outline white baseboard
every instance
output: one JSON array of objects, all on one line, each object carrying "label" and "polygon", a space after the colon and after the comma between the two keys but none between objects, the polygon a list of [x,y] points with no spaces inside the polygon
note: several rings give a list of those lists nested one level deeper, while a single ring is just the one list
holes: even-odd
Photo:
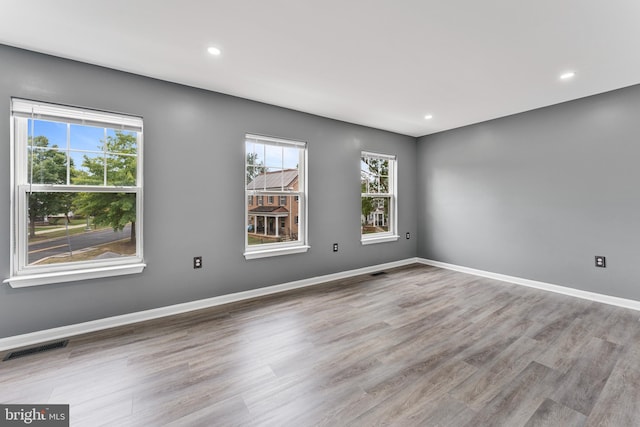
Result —
[{"label": "white baseboard", "polygon": [[317,285],[336,280],[348,278],[355,276],[417,263],[418,258],[410,258],[404,260],[382,264],[336,273],[300,280],[272,286],[184,303],[137,312],[65,326],[4,338],[0,338],[0,351],[18,348],[74,336],[82,334],[135,323],[212,307],[224,304],[273,294],[295,289]]},{"label": "white baseboard", "polygon": [[0,351],[23,347],[74,336],[82,334],[188,312],[244,300],[312,286],[374,272],[418,263],[493,279],[584,299],[640,311],[640,301],[632,300],[585,291],[517,277],[470,268],[422,258],[409,258],[404,260],[382,264],[321,276],[216,297],[137,312],[60,327],[4,338],[0,338]]},{"label": "white baseboard", "polygon": [[601,294],[547,283],[523,278],[485,271],[422,258],[417,258],[417,262],[427,265],[447,269],[515,284],[543,290],[607,304],[626,308],[640,311],[640,301],[633,300]]}]

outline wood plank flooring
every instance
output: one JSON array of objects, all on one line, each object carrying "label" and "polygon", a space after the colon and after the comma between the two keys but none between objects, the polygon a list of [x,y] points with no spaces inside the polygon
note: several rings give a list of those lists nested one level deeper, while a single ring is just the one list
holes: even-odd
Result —
[{"label": "wood plank flooring", "polygon": [[426,266],[416,265],[388,271],[386,275],[356,277],[305,289],[71,338],[68,347],[0,363],[0,403],[70,403],[72,426],[432,426],[640,426],[640,331],[639,312]]}]

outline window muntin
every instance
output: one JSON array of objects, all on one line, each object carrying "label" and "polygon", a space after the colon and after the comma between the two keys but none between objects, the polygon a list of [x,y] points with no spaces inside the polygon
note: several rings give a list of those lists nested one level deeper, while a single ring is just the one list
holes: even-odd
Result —
[{"label": "window muntin", "polygon": [[395,156],[374,153],[362,152],[360,164],[361,186],[361,237],[363,242],[388,237],[397,237],[396,224],[396,160]]},{"label": "window muntin", "polygon": [[[297,248],[307,249],[306,224],[306,143],[275,138],[247,134],[245,141],[245,185],[246,199],[249,203],[249,196],[256,195],[257,204],[247,203],[246,216],[245,257],[250,258],[255,254],[263,252],[272,255],[292,253],[286,249]],[[267,204],[263,204],[265,195]],[[297,198],[298,203],[294,203]]]},{"label": "window muntin", "polygon": [[[142,176],[141,163],[142,119],[133,117],[44,103],[12,99],[12,250],[12,276],[27,279],[31,275],[41,275],[40,284],[46,283],[45,275],[56,273],[51,283],[65,281],[65,272],[73,273],[74,280],[84,277],[77,272],[90,269],[94,273],[101,268],[113,268],[122,264],[142,264]],[[97,273],[94,277],[110,275]]]}]

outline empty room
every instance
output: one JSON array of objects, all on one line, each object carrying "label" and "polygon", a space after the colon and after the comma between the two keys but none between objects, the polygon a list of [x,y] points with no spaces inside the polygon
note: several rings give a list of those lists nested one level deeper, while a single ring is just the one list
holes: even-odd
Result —
[{"label": "empty room", "polygon": [[640,2],[628,0],[596,1],[282,1],[0,1],[0,396],[0,425],[115,426],[638,426],[640,422],[640,58]]}]

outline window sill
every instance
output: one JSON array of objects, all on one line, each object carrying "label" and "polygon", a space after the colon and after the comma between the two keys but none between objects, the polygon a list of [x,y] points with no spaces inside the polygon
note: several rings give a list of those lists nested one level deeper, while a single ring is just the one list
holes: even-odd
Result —
[{"label": "window sill", "polygon": [[299,246],[282,248],[278,248],[262,250],[251,251],[247,251],[243,254],[246,260],[255,259],[285,255],[301,253],[306,253],[311,246],[306,245],[302,246]]},{"label": "window sill", "polygon": [[361,244],[364,245],[368,245],[380,243],[396,241],[399,239],[399,235],[387,235],[383,236],[379,236],[361,239]]},{"label": "window sill", "polygon": [[144,263],[131,264],[105,267],[90,268],[86,269],[51,273],[21,275],[13,276],[3,281],[3,283],[7,283],[13,288],[20,288],[83,280],[132,274],[141,273],[146,266]]}]

